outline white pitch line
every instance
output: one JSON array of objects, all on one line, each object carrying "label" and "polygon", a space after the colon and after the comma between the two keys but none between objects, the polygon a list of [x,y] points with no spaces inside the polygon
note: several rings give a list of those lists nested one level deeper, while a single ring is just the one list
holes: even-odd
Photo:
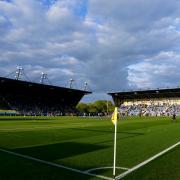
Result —
[{"label": "white pitch line", "polygon": [[29,156],[17,153],[3,149],[0,148],[0,151],[10,154],[20,157],[31,160],[44,164],[49,165],[55,167],[61,168],[71,171],[82,174],[96,177],[107,180],[113,180],[113,179],[108,177],[94,174],[92,174],[88,172],[83,171],[76,169],[72,168],[62,165],[47,161],[36,158]]},{"label": "white pitch line", "polygon": [[[97,168],[89,169],[84,172],[90,172],[103,169],[112,169],[114,167],[99,167]],[[127,170],[129,170],[129,168],[123,167],[116,167],[116,169]]]},{"label": "white pitch line", "polygon": [[115,180],[118,180],[126,176],[136,170],[152,161],[157,158],[161,156],[171,150],[179,145],[180,145],[180,140],[179,142],[173,145],[157,154],[148,159],[137,165],[131,168],[127,171],[115,177]]}]

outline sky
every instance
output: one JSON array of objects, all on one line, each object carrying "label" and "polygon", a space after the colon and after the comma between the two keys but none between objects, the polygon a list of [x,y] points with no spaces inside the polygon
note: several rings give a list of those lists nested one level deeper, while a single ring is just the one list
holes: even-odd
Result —
[{"label": "sky", "polygon": [[53,85],[64,86],[68,86],[69,79],[74,79],[73,88],[82,88],[87,81],[89,89],[94,93],[85,97],[82,101],[86,102],[110,98],[105,92],[134,90],[141,89],[175,87],[180,85],[180,0],[83,0],[0,0],[0,76],[5,76],[15,71],[17,65],[23,67],[24,71],[29,78],[33,81],[39,82],[42,71],[48,74],[48,78]]}]

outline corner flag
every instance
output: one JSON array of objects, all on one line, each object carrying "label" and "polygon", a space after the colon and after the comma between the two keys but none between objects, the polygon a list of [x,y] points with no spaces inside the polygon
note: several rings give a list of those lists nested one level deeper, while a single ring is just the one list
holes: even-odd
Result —
[{"label": "corner flag", "polygon": [[117,108],[116,106],[111,119],[113,124],[116,125],[117,121],[117,117],[118,111],[117,113]]},{"label": "corner flag", "polygon": [[117,128],[117,121],[118,109],[116,106],[115,109],[111,119],[113,123],[115,128],[114,137],[114,156],[113,171],[113,176],[115,179],[116,169],[116,142]]}]

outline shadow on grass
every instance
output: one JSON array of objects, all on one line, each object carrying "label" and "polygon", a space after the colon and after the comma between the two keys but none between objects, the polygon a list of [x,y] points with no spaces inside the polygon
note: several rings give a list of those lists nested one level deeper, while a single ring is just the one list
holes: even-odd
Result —
[{"label": "shadow on grass", "polygon": [[[119,140],[131,138],[143,135],[144,134],[138,134],[140,135],[137,134],[135,135],[130,135],[123,137],[119,137],[121,138],[117,137],[117,142]],[[114,143],[114,139],[112,137],[112,140],[108,140],[95,143],[93,144],[99,144],[110,143]]]},{"label": "shadow on grass", "polygon": [[66,180],[71,179],[84,180],[88,180],[92,179],[92,177],[87,175],[85,175],[64,169],[63,168],[55,167],[51,166],[27,159],[22,158],[9,154],[0,151],[0,157],[1,161],[0,166],[0,180],[59,180]]},{"label": "shadow on grass", "polygon": [[62,143],[54,144],[38,146],[22,148],[12,150],[21,154],[27,155],[44,160],[53,161],[57,159],[61,159],[78,155],[90,152],[95,151],[102,149],[107,148],[107,146],[98,145],[81,143],[69,142],[64,142]]},{"label": "shadow on grass", "polygon": [[[68,128],[70,129],[84,131],[95,132],[104,133],[108,133],[113,134],[114,132],[114,128],[111,132],[111,130],[105,130],[95,129],[91,129],[83,128],[85,129],[81,128]],[[124,131],[118,131],[117,134],[123,134],[138,135],[144,135],[145,133],[132,132]]]},{"label": "shadow on grass", "polygon": [[[145,135],[145,133],[132,132],[124,131],[121,131],[117,132],[118,136],[120,136],[120,134],[125,134],[126,136],[121,137],[117,137],[117,140],[126,139],[135,137]],[[105,134],[109,133],[107,134],[112,134],[113,137],[114,135],[114,131],[108,130],[91,129],[83,128],[85,129],[79,128],[71,128],[69,129],[75,130],[82,131],[97,132]],[[112,137],[112,140],[98,141],[100,142],[94,143],[94,145],[99,144],[109,143],[113,142],[114,144],[114,140]]]}]

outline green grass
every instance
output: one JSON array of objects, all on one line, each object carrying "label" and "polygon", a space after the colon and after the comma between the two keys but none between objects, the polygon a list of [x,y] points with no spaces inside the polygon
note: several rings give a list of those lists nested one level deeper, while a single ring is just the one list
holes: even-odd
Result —
[{"label": "green grass", "polygon": [[[0,117],[0,148],[52,162],[84,171],[85,170],[100,167],[112,166],[113,162],[113,145],[114,127],[109,119],[101,118],[57,117]],[[142,118],[136,117],[129,117],[118,122],[117,145],[117,166],[126,167],[130,168],[147,159],[174,144],[180,141],[180,117],[176,122],[172,122],[170,118],[166,117],[146,117]],[[0,151],[0,180],[6,180],[10,179],[17,180],[37,180],[76,179],[98,179],[98,178],[80,174],[59,168],[53,167],[30,160],[14,156]],[[176,180],[180,179],[180,148],[178,147],[125,177],[124,179],[148,179]],[[112,177],[112,169],[109,170],[100,170],[93,172],[102,175]],[[124,171],[118,170],[117,175]]]}]

